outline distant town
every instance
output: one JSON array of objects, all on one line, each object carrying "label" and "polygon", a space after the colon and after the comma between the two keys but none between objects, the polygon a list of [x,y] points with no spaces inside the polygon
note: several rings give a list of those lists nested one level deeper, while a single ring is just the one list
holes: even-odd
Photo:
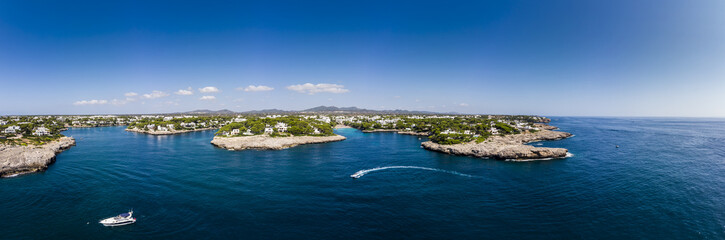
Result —
[{"label": "distant town", "polygon": [[209,111],[196,111],[188,113],[146,115],[64,115],[42,116],[0,116],[0,142],[6,144],[17,144],[21,145],[46,143],[62,136],[61,132],[70,127],[78,128],[114,126],[127,126],[127,131],[158,135],[217,129],[216,136],[229,137],[261,135],[267,135],[275,137],[296,136],[329,136],[334,134],[333,129],[337,127],[351,127],[368,132],[377,131],[392,131],[417,135],[429,136],[432,141],[443,144],[454,144],[472,141],[480,142],[491,136],[540,131],[541,123],[549,122],[548,118],[536,116],[513,115],[408,114],[337,112],[281,114],[244,113],[238,114],[226,112],[222,114]]}]

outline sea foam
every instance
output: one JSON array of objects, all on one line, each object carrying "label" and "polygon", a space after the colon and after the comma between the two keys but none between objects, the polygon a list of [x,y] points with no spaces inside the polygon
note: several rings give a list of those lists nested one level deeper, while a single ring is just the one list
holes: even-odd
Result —
[{"label": "sea foam", "polygon": [[432,171],[441,172],[460,176],[472,178],[481,178],[481,176],[478,176],[466,174],[454,171],[446,170],[442,169],[432,168],[413,166],[388,166],[384,167],[378,167],[370,169],[361,170],[349,176],[355,179],[359,178],[363,176],[368,173],[378,171],[390,169],[416,169]]}]

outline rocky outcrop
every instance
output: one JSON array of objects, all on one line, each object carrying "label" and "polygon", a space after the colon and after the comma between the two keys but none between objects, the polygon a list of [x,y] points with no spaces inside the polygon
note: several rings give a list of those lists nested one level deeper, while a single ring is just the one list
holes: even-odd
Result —
[{"label": "rocky outcrop", "polygon": [[557,127],[546,124],[540,123],[536,123],[535,122],[534,127],[536,127],[540,129],[547,130],[555,130],[559,128]]},{"label": "rocky outcrop", "polygon": [[406,131],[399,131],[396,133],[406,135],[423,136],[428,136],[431,134],[428,132],[424,132]]},{"label": "rocky outcrop", "polygon": [[261,149],[264,150],[280,150],[304,144],[324,143],[329,142],[341,141],[347,139],[343,136],[338,135],[330,136],[300,136],[278,137],[273,137],[266,135],[256,135],[254,136],[226,137],[215,136],[211,142],[215,146],[231,150]]},{"label": "rocky outcrop", "polygon": [[400,134],[407,135],[426,136],[431,135],[427,132],[420,132],[410,131],[406,131],[395,129],[375,129],[373,130],[362,130],[363,133],[367,133],[386,132],[394,132]]},{"label": "rocky outcrop", "polygon": [[431,142],[432,141],[423,142],[422,147],[429,150],[442,152],[450,154],[499,159],[516,160],[548,159],[555,158],[563,158],[567,156],[569,150],[562,148],[554,148],[536,147],[524,144],[532,142],[564,139],[572,136],[570,133],[545,130],[534,133],[525,133],[512,135],[498,136],[494,136],[481,143],[477,143],[473,142],[469,143],[449,145],[444,145]]},{"label": "rocky outcrop", "polygon": [[375,129],[371,130],[362,130],[363,133],[367,133],[384,132],[397,132],[400,130],[394,129]]},{"label": "rocky outcrop", "polygon": [[75,145],[75,140],[70,137],[61,137],[61,139],[41,145],[24,146],[10,145],[0,145],[0,177],[7,177],[25,173],[42,171],[48,168],[49,165],[55,162],[56,156],[59,153]]},{"label": "rocky outcrop", "polygon": [[169,135],[185,133],[191,132],[202,131],[210,130],[214,130],[216,128],[205,128],[190,130],[180,130],[160,131],[151,131],[142,129],[134,128],[128,129],[128,128],[124,131],[133,132],[146,134],[155,135]]}]

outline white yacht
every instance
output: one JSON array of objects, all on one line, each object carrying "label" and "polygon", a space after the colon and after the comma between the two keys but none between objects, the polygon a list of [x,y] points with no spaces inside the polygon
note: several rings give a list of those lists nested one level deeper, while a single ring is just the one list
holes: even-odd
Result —
[{"label": "white yacht", "polygon": [[120,226],[135,223],[136,219],[132,217],[133,211],[129,211],[128,213],[124,213],[120,214],[117,216],[104,219],[98,222],[106,226]]}]

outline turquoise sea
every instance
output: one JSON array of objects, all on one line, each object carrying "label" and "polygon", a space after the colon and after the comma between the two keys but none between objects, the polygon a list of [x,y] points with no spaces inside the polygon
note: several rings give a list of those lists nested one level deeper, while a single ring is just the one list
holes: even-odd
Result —
[{"label": "turquoise sea", "polygon": [[[301,146],[279,151],[228,151],[211,146],[212,130],[171,136],[152,136],[126,132],[120,127],[70,129],[63,134],[77,138],[77,146],[58,155],[57,162],[44,172],[0,180],[0,239],[725,239],[725,119],[658,118],[596,118],[554,117],[552,124],[576,135],[569,139],[531,144],[567,148],[575,155],[566,159],[544,161],[512,162],[449,155],[423,150],[419,145],[426,138],[392,133],[362,133],[353,129],[335,130],[349,139],[341,142]],[[137,224],[119,227],[103,227],[98,221],[133,208]],[[410,166],[444,170],[438,171],[416,168],[394,168],[369,172],[356,180],[349,176],[361,170],[386,166]]]}]

